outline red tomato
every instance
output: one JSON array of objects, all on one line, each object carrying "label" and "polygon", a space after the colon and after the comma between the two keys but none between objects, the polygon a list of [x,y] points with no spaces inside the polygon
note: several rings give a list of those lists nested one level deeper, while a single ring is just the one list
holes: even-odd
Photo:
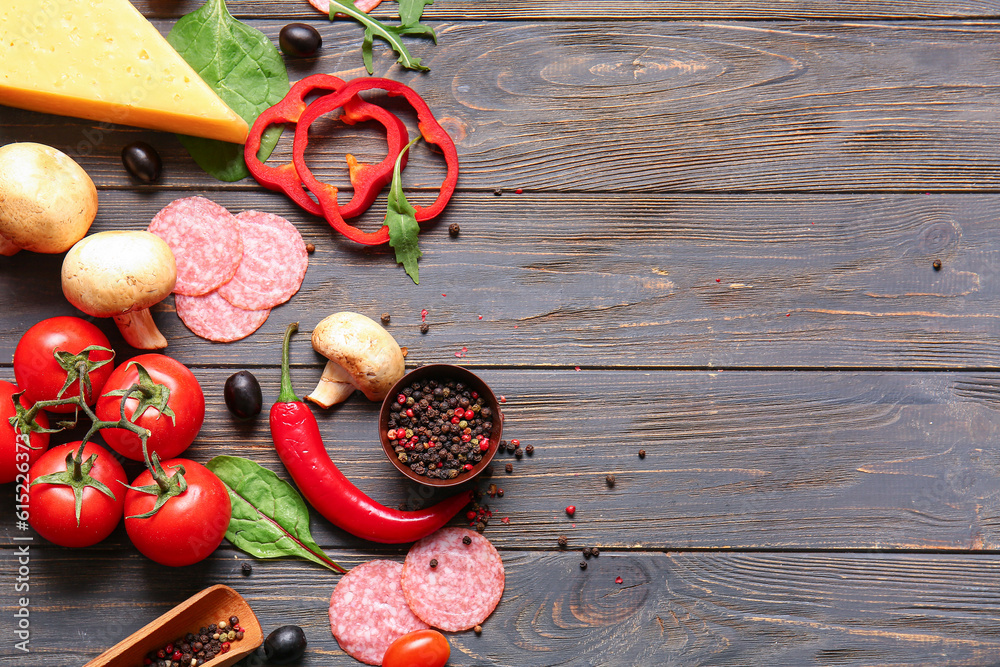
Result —
[{"label": "red tomato", "polygon": [[[166,461],[162,465],[168,477],[172,476],[180,465],[184,467],[187,489],[182,493],[169,499],[153,516],[146,518],[135,518],[152,510],[157,496],[129,488],[125,498],[125,525],[129,538],[141,553],[161,564],[171,566],[184,566],[199,562],[211,554],[219,545],[227,530],[231,516],[231,502],[225,486],[217,476],[202,465],[193,461],[179,458]],[[154,484],[152,475],[147,469],[132,482],[133,487],[142,487]]]},{"label": "red tomato", "polygon": [[[72,398],[80,395],[79,381],[75,380],[60,397],[59,393],[67,379],[67,371],[53,355],[56,350],[76,355],[89,346],[96,345],[110,350],[111,346],[107,337],[93,324],[77,317],[61,316],[42,320],[27,330],[18,342],[13,359],[15,377],[18,384],[26,390],[26,396],[31,403],[59,398]],[[90,372],[90,388],[85,397],[89,406],[93,404],[113,369],[113,352],[96,350],[85,355],[93,363],[108,361],[104,365]],[[50,412],[63,413],[72,412],[77,409],[73,404],[48,408]]]},{"label": "red tomato", "polygon": [[382,667],[443,667],[447,662],[450,656],[450,646],[448,640],[442,633],[432,629],[425,629],[411,632],[404,635],[395,640],[389,647],[383,657]]},{"label": "red tomato", "polygon": [[[16,413],[12,396],[21,390],[10,382],[0,380],[0,485],[15,481],[19,474],[27,475],[30,467],[44,452],[49,442],[49,433],[31,433],[27,444],[19,443],[18,435],[8,420]],[[44,412],[38,412],[35,422],[43,428],[48,428],[49,422]],[[32,406],[24,394],[20,398],[20,404],[26,408]],[[22,482],[28,478],[24,477]]]},{"label": "red tomato", "polygon": [[[170,393],[166,406],[174,412],[173,418],[162,414],[154,407],[148,405],[138,417],[133,416],[139,404],[138,398],[130,396],[126,402],[125,416],[131,421],[152,432],[146,444],[150,455],[155,451],[163,461],[178,456],[193,442],[203,423],[205,411],[204,394],[196,378],[186,366],[169,357],[159,354],[142,354],[115,368],[105,385],[95,411],[100,420],[116,421],[120,419],[121,396],[108,396],[109,391],[126,390],[139,380],[139,372],[134,364],[140,364],[148,373],[153,382],[167,387]],[[100,431],[109,446],[122,455],[133,460],[143,460],[141,441],[137,435],[124,429],[108,428]]]},{"label": "red tomato", "polygon": [[[74,489],[67,485],[44,483],[34,484],[29,491],[30,509],[29,524],[44,538],[58,545],[69,547],[83,547],[98,543],[112,533],[122,518],[125,501],[127,477],[122,466],[110,451],[92,442],[87,442],[81,458],[84,463],[93,455],[97,456],[88,474],[93,479],[104,484],[115,497],[110,497],[90,485],[83,488],[82,504],[79,525],[76,518]],[[79,450],[80,440],[54,447],[43,455],[30,469],[30,478],[32,482],[42,476],[67,471],[66,456]]]}]

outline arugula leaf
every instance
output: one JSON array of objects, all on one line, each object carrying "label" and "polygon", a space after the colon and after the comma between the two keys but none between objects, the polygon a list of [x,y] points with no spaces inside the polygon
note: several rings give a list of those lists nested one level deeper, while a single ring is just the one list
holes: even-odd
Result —
[{"label": "arugula leaf", "polygon": [[[368,74],[374,74],[372,51],[374,39],[377,36],[388,42],[398,56],[397,62],[406,68],[421,71],[428,71],[429,68],[421,64],[421,60],[412,56],[401,40],[402,35],[412,34],[430,36],[436,42],[436,36],[432,28],[415,21],[397,26],[388,26],[372,18],[355,7],[353,0],[330,0],[329,18],[333,21],[338,13],[345,14],[360,22],[366,28],[362,48],[363,58]],[[406,8],[408,20],[418,19],[422,12],[422,5],[417,12],[409,2]],[[416,2],[430,4],[427,0],[415,0]],[[401,16],[404,7],[401,3]]]},{"label": "arugula leaf", "polygon": [[422,16],[425,6],[432,5],[434,0],[399,0],[399,14],[402,26],[414,26],[418,24]]},{"label": "arugula leaf", "polygon": [[[180,18],[166,39],[231,109],[251,125],[261,112],[280,101],[290,88],[287,71],[278,50],[263,33],[233,18],[227,9],[224,0],[207,0],[201,8]],[[179,139],[195,160],[205,171],[219,180],[235,181],[250,176],[244,161],[242,145],[197,137],[179,135]],[[263,132],[258,159],[266,160],[276,145],[283,129],[279,124]]]},{"label": "arugula leaf", "polygon": [[248,459],[231,456],[218,456],[207,462],[206,467],[218,476],[227,488],[232,504],[232,517],[225,536],[233,545],[257,558],[265,559],[292,556],[306,559],[341,573],[346,571],[327,557],[313,539],[309,527],[309,513],[305,502],[294,488],[271,471]]},{"label": "arugula leaf", "polygon": [[385,220],[389,233],[389,245],[394,248],[397,263],[403,264],[405,270],[415,284],[419,284],[417,260],[423,255],[418,246],[419,225],[415,218],[416,209],[408,203],[402,188],[401,167],[402,156],[422,137],[418,134],[399,154],[396,159],[388,197],[388,206]]}]

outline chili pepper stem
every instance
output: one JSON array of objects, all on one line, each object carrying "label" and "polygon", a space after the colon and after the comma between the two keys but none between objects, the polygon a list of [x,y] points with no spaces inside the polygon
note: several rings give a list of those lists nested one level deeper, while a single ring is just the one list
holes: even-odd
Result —
[{"label": "chili pepper stem", "polygon": [[295,393],[291,382],[290,373],[290,343],[292,335],[298,331],[298,323],[294,322],[289,324],[284,335],[282,353],[282,364],[279,396],[276,402],[283,403],[300,402],[300,398]]}]

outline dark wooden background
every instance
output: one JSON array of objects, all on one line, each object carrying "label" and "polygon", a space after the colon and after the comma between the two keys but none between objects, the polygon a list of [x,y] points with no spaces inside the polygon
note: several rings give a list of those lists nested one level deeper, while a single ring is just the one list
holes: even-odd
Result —
[{"label": "dark wooden background", "polygon": [[[285,475],[270,445],[265,416],[249,426],[235,423],[224,409],[221,385],[234,370],[252,369],[275,400],[281,332],[293,320],[307,330],[338,309],[393,316],[388,330],[409,350],[408,368],[429,362],[463,363],[505,395],[506,433],[537,449],[498,480],[505,491],[486,534],[504,555],[508,588],[482,634],[453,634],[452,665],[1000,665],[1000,425],[1000,251],[1000,22],[999,2],[763,2],[439,0],[425,11],[440,42],[407,41],[432,71],[423,75],[400,69],[384,46],[376,46],[376,73],[408,82],[422,94],[456,138],[462,166],[459,188],[445,214],[421,235],[420,286],[412,284],[385,249],[358,248],[251,180],[225,186],[200,173],[172,135],[0,108],[2,141],[40,140],[76,156],[100,187],[100,210],[93,230],[144,228],[154,213],[177,196],[205,195],[237,212],[254,207],[287,216],[316,247],[302,290],[252,337],[226,346],[195,338],[176,318],[170,298],[154,312],[173,356],[193,367],[208,396],[208,419],[189,455],[202,462],[221,452],[249,457]],[[1,666],[78,666],[207,584],[229,583],[249,599],[267,631],[288,622],[307,629],[310,667],[358,664],[340,651],[328,628],[327,601],[338,577],[300,560],[257,561],[249,579],[238,573],[245,556],[225,543],[208,562],[173,571],[137,554],[121,529],[96,548],[69,551],[36,541],[31,547],[31,654],[14,650],[13,488],[0,490]],[[390,506],[420,498],[382,459],[374,427],[377,406],[359,396],[319,417],[332,457],[364,490]],[[10,359],[20,333],[42,317],[74,313],[58,288],[61,257],[23,254],[0,260],[0,376],[13,380]],[[272,37],[291,20],[309,20],[325,36],[321,57],[288,63],[293,80],[317,72],[362,76],[359,26],[326,22],[302,1],[231,2],[231,11]],[[343,153],[381,160],[378,128],[339,128],[330,122],[309,160],[327,181],[344,184]],[[374,557],[401,559],[406,550],[353,539],[314,515],[313,533],[332,557],[348,567]],[[130,183],[117,154],[135,138],[152,142],[166,161],[163,181],[150,188]],[[404,174],[411,202],[428,202],[444,171],[435,156],[421,148]],[[293,344],[293,378],[301,394],[317,379],[322,365],[303,333]],[[140,0],[135,4],[165,32],[199,0]],[[602,550],[585,571],[578,568],[585,545]],[[125,358],[131,354],[108,322],[99,322]],[[382,199],[361,224],[377,226]],[[427,309],[428,334],[420,335],[421,309]]]}]

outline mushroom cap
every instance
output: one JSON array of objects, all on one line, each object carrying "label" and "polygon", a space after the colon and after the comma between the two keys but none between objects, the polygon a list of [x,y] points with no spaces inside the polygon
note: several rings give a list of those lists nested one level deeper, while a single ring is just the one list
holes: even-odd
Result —
[{"label": "mushroom cap", "polygon": [[62,284],[64,295],[78,309],[95,317],[109,317],[147,308],[164,299],[173,289],[176,279],[176,262],[168,245],[160,237],[145,231],[105,231],[88,236],[76,243],[65,256],[62,268]]},{"label": "mushroom cap", "polygon": [[380,325],[373,320],[361,314],[352,312],[339,312],[325,318],[317,325],[312,334],[312,343],[315,350],[344,369],[351,377],[356,388],[362,391],[369,400],[377,401],[383,399],[391,387],[404,375],[405,367],[402,351],[395,339]]},{"label": "mushroom cap", "polygon": [[0,147],[0,234],[20,248],[39,253],[62,253],[86,235],[96,215],[98,207],[98,195],[95,185],[84,169],[70,157],[54,148],[33,142],[17,142]]}]

